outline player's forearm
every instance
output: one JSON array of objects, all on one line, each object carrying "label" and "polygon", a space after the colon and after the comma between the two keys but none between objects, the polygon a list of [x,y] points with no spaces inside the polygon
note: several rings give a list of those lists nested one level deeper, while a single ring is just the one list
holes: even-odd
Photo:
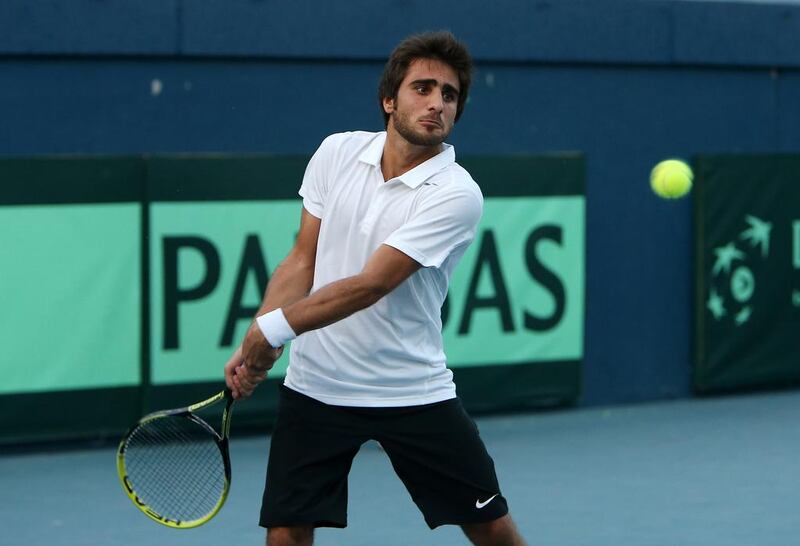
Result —
[{"label": "player's forearm", "polygon": [[266,289],[262,303],[257,315],[261,315],[278,308],[287,306],[309,295],[313,283],[314,269],[314,263],[299,258],[291,254],[282,261],[273,273]]},{"label": "player's forearm", "polygon": [[370,258],[361,273],[324,286],[313,294],[288,305],[259,316],[256,321],[259,329],[270,345],[278,348],[300,334],[332,324],[372,305],[393,290],[418,270],[422,266],[401,251],[387,245],[382,245]]},{"label": "player's forearm", "polygon": [[355,275],[335,282],[325,286],[311,295],[282,308],[286,319],[294,332],[298,335],[302,333],[324,327],[347,317],[356,312],[372,305],[382,298],[390,290],[380,284],[369,280],[363,275]]}]

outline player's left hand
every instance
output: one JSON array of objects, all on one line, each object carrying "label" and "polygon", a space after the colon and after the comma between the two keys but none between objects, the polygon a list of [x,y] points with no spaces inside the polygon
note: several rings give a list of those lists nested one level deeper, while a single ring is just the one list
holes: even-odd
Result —
[{"label": "player's left hand", "polygon": [[231,392],[235,400],[245,399],[251,396],[257,386],[266,379],[268,373],[255,371],[245,363],[242,364],[235,368],[231,379],[232,385]]},{"label": "player's left hand", "polygon": [[253,322],[246,335],[242,347],[242,363],[235,368],[232,378],[232,393],[236,399],[249,397],[257,386],[266,379],[267,373],[282,354],[284,347],[273,348],[267,341],[257,324]]}]

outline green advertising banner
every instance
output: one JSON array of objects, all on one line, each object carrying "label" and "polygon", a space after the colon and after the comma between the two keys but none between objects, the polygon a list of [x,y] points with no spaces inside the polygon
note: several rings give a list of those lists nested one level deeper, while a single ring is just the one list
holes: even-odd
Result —
[{"label": "green advertising banner", "polygon": [[523,197],[486,197],[483,216],[476,239],[465,255],[453,277],[443,318],[446,353],[451,367],[582,360],[583,355],[584,281],[583,257],[585,252],[584,231],[584,200],[582,196],[565,196]]},{"label": "green advertising banner", "polygon": [[[585,221],[583,160],[577,156],[468,158],[464,164],[482,185],[486,197],[484,215],[475,241],[456,270],[443,314],[445,345],[450,367],[454,369],[460,394],[470,409],[483,410],[565,403],[576,399],[580,386],[580,363],[583,357]],[[150,348],[149,353],[150,405],[156,408],[177,396],[191,398],[220,385],[223,365],[241,339],[259,302],[270,273],[289,251],[299,224],[301,203],[296,194],[306,162],[303,158],[209,157],[201,158],[155,158],[151,160],[149,237]],[[238,419],[262,419],[274,411],[274,389],[260,389],[253,401],[238,411]],[[281,382],[288,362],[288,351],[270,374],[272,383]]]},{"label": "green advertising banner", "polygon": [[[154,203],[151,207],[150,261],[151,265],[151,383],[157,385],[221,380],[222,366],[242,339],[260,304],[269,275],[292,247],[302,208],[299,200],[277,200],[260,202]],[[273,377],[284,375],[288,359],[288,350],[271,373]]]},{"label": "green advertising banner", "polygon": [[140,239],[140,207],[136,204],[108,204],[104,205],[56,205],[0,207],[0,246],[3,250],[2,279],[0,285],[0,344],[3,348],[0,367],[3,371],[0,394],[128,386],[138,385],[140,377],[140,272],[139,261]]},{"label": "green advertising banner", "polygon": [[[540,361],[581,360],[583,348],[583,267],[577,267],[584,254],[584,204],[582,196],[488,198],[477,238],[454,274],[444,316],[446,349],[451,367],[530,363]],[[219,380],[223,364],[242,338],[260,302],[269,274],[289,251],[299,223],[301,202],[280,200],[264,202],[186,203],[154,203],[151,208],[151,382],[156,385]],[[285,375],[288,352],[270,373],[273,378]]]},{"label": "green advertising banner", "polygon": [[101,158],[57,157],[0,159],[0,246],[4,250],[0,256],[0,374],[0,444],[43,438],[96,437],[126,427],[141,411],[140,389],[142,369],[142,231],[144,164],[140,158]]},{"label": "green advertising banner", "polygon": [[[8,190],[0,196],[0,241],[4,249],[0,295],[4,352],[0,365],[5,380],[0,388],[0,443],[41,438],[117,435],[144,412],[188,404],[222,388],[222,366],[241,340],[258,307],[270,274],[292,247],[302,208],[297,192],[308,158],[259,156],[174,156],[138,158],[47,158],[0,160],[0,174]],[[475,240],[453,276],[450,293],[442,310],[446,351],[464,404],[474,412],[573,403],[580,392],[580,369],[583,356],[585,228],[584,163],[579,155],[540,157],[472,157],[461,162],[484,188],[485,212]],[[277,392],[288,362],[288,351],[270,375],[267,385],[245,404],[237,405],[237,426],[266,425],[273,419]],[[34,373],[19,362],[35,362]],[[69,417],[75,414],[85,415],[78,424]]]},{"label": "green advertising banner", "polygon": [[800,156],[704,156],[696,159],[697,188],[695,195],[696,255],[696,339],[694,385],[697,391],[705,393],[791,385],[800,382],[800,239]]}]

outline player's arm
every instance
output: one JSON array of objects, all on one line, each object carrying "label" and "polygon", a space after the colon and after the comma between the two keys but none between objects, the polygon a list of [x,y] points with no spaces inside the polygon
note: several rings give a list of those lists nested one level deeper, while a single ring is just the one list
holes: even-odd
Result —
[{"label": "player's arm", "polygon": [[[260,307],[257,316],[262,315],[268,312],[295,302],[308,295],[312,286],[316,257],[317,244],[321,221],[304,209],[301,216],[300,229],[294,245],[290,252],[274,271],[268,284]],[[242,346],[239,346],[224,367],[227,385],[234,391],[234,396],[238,398],[239,393],[234,380],[236,369],[243,364],[242,351]],[[264,358],[272,358],[272,363],[280,357],[282,348],[271,351],[265,351]]]},{"label": "player's arm", "polygon": [[243,344],[245,361],[249,367],[259,369],[269,364],[268,351],[275,345],[281,345],[296,335],[334,323],[377,302],[420,268],[420,264],[402,252],[388,245],[383,245],[375,251],[359,274],[328,284],[309,296],[259,318],[259,323],[250,328]]},{"label": "player's arm", "polygon": [[421,267],[419,263],[402,252],[388,245],[383,245],[375,251],[362,271],[357,275],[340,280],[325,286],[312,295],[283,308],[284,314],[293,331],[298,335],[308,331],[320,328],[343,319],[356,312],[372,305],[393,290]]},{"label": "player's arm", "polygon": [[317,245],[321,221],[303,208],[298,236],[292,249],[283,261],[277,266],[266,288],[263,300],[257,316],[295,302],[308,295],[312,287],[315,266]]}]

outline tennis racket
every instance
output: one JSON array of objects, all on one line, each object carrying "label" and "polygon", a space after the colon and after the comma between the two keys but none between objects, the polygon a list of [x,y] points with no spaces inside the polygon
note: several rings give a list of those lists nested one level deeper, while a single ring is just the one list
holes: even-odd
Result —
[{"label": "tennis racket", "polygon": [[[136,507],[156,522],[174,528],[193,528],[208,522],[221,509],[228,495],[231,479],[231,469],[228,441],[233,398],[228,388],[209,398],[187,407],[151,413],[139,420],[122,439],[117,450],[117,469],[123,488]],[[221,434],[195,413],[223,401],[226,405],[222,414]]]}]

